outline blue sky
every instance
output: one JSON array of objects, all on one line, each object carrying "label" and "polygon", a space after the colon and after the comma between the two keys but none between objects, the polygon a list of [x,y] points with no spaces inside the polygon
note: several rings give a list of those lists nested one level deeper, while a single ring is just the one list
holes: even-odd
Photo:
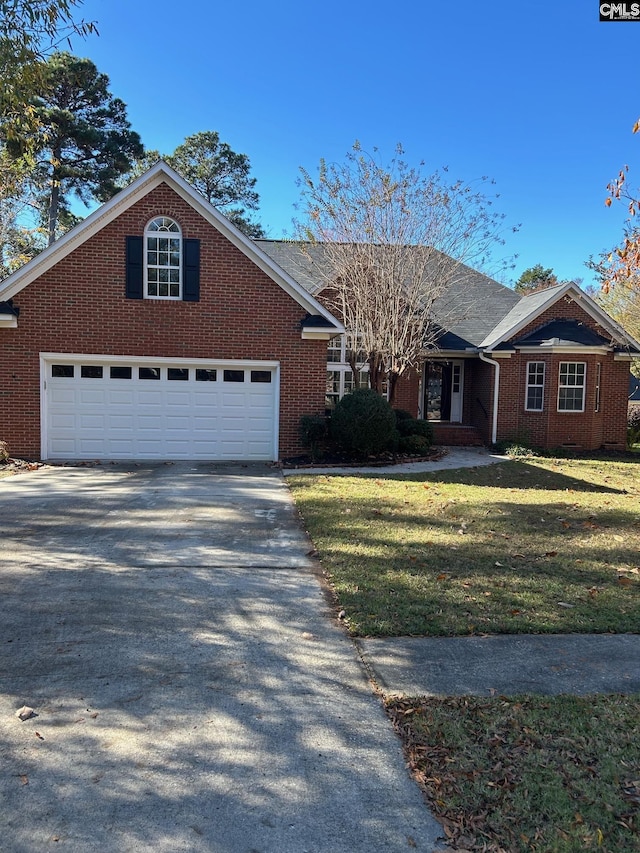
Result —
[{"label": "blue sky", "polygon": [[214,129],[235,150],[249,155],[261,200],[259,219],[271,237],[291,236],[299,166],[314,170],[321,158],[340,161],[357,138],[367,150],[378,147],[386,160],[401,141],[412,164],[425,159],[429,171],[447,165],[451,175],[470,182],[486,174],[495,180],[506,222],[523,225],[500,252],[506,256],[518,255],[512,279],[537,262],[552,268],[560,278],[591,277],[583,262],[618,243],[624,218],[623,206],[605,208],[606,185],[626,162],[640,185],[640,137],[630,131],[640,112],[638,59],[640,43],[640,23],[599,23],[597,0],[458,2],[358,0],[228,4],[199,0],[86,0],[75,16],[96,21],[100,35],[73,41],[73,53],[90,57],[111,80],[111,91],[127,103],[129,119],[147,148],[170,152],[189,134]]}]

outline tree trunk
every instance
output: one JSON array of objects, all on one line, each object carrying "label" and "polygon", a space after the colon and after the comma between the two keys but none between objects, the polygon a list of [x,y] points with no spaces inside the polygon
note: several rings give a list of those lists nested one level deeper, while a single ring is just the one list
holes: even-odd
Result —
[{"label": "tree trunk", "polygon": [[51,245],[56,239],[56,231],[59,212],[60,198],[60,189],[59,168],[61,153],[60,149],[53,149],[51,160],[52,165],[51,188],[48,213],[48,245]]},{"label": "tree trunk", "polygon": [[390,406],[393,408],[395,403],[396,397],[397,385],[399,378],[399,374],[395,372],[390,372],[387,377],[388,383],[388,398]]},{"label": "tree trunk", "polygon": [[382,361],[378,354],[373,354],[368,358],[369,370],[369,379],[370,387],[379,394],[382,395],[382,383],[384,372]]}]

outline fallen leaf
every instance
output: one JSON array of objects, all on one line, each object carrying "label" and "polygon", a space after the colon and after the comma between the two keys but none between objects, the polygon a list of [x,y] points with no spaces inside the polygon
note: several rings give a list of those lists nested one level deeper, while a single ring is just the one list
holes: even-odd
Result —
[{"label": "fallen leaf", "polygon": [[22,785],[28,785],[29,783],[28,776],[24,774],[21,774],[20,777],[19,776]]},{"label": "fallen leaf", "polygon": [[35,731],[34,733],[37,738],[41,740],[44,740],[44,738],[39,732]]},{"label": "fallen leaf", "polygon": [[34,709],[30,707],[25,705],[20,708],[16,713],[16,716],[22,721],[29,719],[34,716],[36,716]]},{"label": "fallen leaf", "polygon": [[633,580],[625,576],[618,576],[618,583],[623,586],[629,586],[633,584]]},{"label": "fallen leaf", "polygon": [[557,602],[558,606],[568,609],[574,608],[576,605],[569,603],[559,601],[561,602]]}]

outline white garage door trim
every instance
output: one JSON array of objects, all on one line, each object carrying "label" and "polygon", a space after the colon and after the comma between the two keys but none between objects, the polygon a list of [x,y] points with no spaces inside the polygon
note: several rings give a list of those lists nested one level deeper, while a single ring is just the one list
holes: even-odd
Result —
[{"label": "white garage door trim", "polygon": [[[280,383],[280,367],[278,361],[256,360],[223,360],[128,356],[118,356],[102,354],[55,353],[40,353],[41,445],[41,458],[46,459],[127,459],[131,458],[158,459],[179,458],[226,459],[276,461],[278,457]],[[53,431],[51,421],[55,405],[50,399],[51,387],[51,369],[53,364],[77,365],[77,370],[69,381],[70,386],[78,380],[81,365],[130,366],[135,370],[140,367],[154,367],[165,368],[161,373],[162,388],[167,382],[167,368],[218,370],[223,374],[213,383],[198,383],[197,392],[191,384],[193,374],[189,373],[190,394],[204,394],[215,385],[219,392],[222,384],[218,381],[224,376],[224,370],[248,370],[269,371],[272,375],[272,382],[255,384],[256,393],[261,395],[265,415],[268,413],[273,433],[263,439],[260,447],[238,455],[230,451],[231,444],[227,442],[226,449],[212,449],[212,453],[195,454],[192,448],[188,453],[171,453],[166,449],[159,455],[153,452],[137,452],[133,455],[122,455],[114,451],[103,453],[79,452],[77,443],[72,453],[53,453],[51,444]],[[140,389],[140,379],[126,380],[106,379],[106,373],[104,378],[86,379],[88,390],[103,388],[109,383],[109,388],[117,389],[116,382],[134,382],[126,388]],[[184,387],[182,383],[177,382],[170,387],[177,393]],[[224,391],[239,391],[232,382]],[[238,428],[231,428],[225,436],[235,435]],[[267,385],[271,392],[268,401],[265,396]],[[246,389],[252,387],[247,383],[237,383]],[[191,412],[196,398],[191,397]],[[162,442],[170,443],[163,433]],[[91,382],[101,383],[92,386]],[[184,410],[180,409],[184,419]]]}]

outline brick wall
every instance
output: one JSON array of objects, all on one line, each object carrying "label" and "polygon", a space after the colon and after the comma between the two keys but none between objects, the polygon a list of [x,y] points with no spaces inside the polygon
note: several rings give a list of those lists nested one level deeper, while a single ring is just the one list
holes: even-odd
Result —
[{"label": "brick wall", "polygon": [[[506,359],[501,359],[500,402],[498,425],[498,439],[518,440],[535,446],[551,448],[565,445],[587,450],[597,449],[606,444],[623,450],[626,444],[626,399],[629,367],[627,362],[616,362],[612,353],[584,355],[577,353],[517,353]],[[560,362],[586,362],[585,412],[560,412],[557,409],[559,376]],[[567,295],[519,333],[517,337],[523,337],[555,319],[579,320],[605,338],[609,337],[607,332],[583,310],[575,300]],[[527,365],[531,361],[545,362],[545,378],[543,408],[541,412],[525,412]],[[599,363],[601,372],[599,409],[596,413],[596,379]]]},{"label": "brick wall", "polygon": [[[298,426],[300,415],[323,412],[326,363],[326,342],[301,340],[300,322],[307,312],[166,185],[160,185],[17,295],[14,302],[21,310],[18,329],[0,329],[0,437],[7,440],[11,454],[36,459],[40,453],[39,352],[49,352],[192,358],[277,360],[281,363],[280,453],[282,457],[300,452]],[[200,302],[133,300],[125,299],[125,236],[143,233],[146,223],[157,214],[172,217],[181,225],[183,237],[201,239]]]}]

